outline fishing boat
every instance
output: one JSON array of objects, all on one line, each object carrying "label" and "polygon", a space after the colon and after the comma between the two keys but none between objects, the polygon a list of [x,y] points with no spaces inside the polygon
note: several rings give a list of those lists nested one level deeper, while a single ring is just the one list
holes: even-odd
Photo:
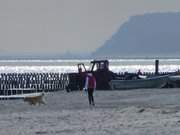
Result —
[{"label": "fishing boat", "polygon": [[148,88],[160,88],[164,87],[167,83],[169,79],[168,75],[163,75],[165,76],[157,76],[140,79],[128,80],[111,80],[110,83],[111,89],[114,90],[130,89]]}]

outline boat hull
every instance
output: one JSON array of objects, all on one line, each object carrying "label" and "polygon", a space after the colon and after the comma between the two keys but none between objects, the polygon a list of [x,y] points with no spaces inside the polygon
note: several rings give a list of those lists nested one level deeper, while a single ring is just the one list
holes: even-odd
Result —
[{"label": "boat hull", "polygon": [[147,88],[161,88],[166,85],[166,84],[168,81],[168,76],[157,76],[155,77],[143,79],[131,80],[112,80],[110,83],[111,89],[115,90],[122,89],[132,89]]},{"label": "boat hull", "polygon": [[170,87],[175,88],[180,88],[180,75],[171,75],[173,76],[169,76],[169,83]]}]

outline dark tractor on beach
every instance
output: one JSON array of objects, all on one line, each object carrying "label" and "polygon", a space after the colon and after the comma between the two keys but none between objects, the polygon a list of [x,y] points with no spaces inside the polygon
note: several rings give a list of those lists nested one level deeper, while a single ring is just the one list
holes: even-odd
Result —
[{"label": "dark tractor on beach", "polygon": [[78,72],[76,73],[68,73],[68,83],[66,87],[67,92],[75,90],[82,90],[85,84],[85,80],[86,76],[87,73],[91,73],[95,76],[96,80],[96,89],[99,90],[109,90],[110,88],[109,82],[113,79],[115,78],[116,74],[109,70],[109,61],[107,60],[94,60],[90,62],[90,66],[89,70],[86,70],[84,63],[80,63],[77,65],[78,69]]}]

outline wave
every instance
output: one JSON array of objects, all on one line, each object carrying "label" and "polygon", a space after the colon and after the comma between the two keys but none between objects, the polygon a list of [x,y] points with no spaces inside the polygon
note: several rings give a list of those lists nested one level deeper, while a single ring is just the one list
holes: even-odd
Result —
[{"label": "wave", "polygon": [[[77,72],[77,66],[75,66],[79,63],[85,63],[87,70],[91,59],[73,59],[75,60],[69,59],[71,60],[0,60],[0,73],[8,73],[15,72],[19,73],[32,72],[55,72],[62,73],[73,72]],[[136,72],[140,69],[143,72],[154,72],[155,68],[154,63],[155,63],[155,59],[111,59],[109,60],[110,64],[110,70],[117,73],[122,72]],[[161,72],[177,71],[180,67],[180,59],[160,59],[159,70]]]}]

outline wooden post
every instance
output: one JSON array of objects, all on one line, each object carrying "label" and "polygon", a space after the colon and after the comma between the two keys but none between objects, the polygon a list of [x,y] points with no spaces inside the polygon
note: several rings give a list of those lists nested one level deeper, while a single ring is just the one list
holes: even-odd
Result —
[{"label": "wooden post", "polygon": [[159,73],[159,60],[155,60],[155,75],[158,75]]}]

